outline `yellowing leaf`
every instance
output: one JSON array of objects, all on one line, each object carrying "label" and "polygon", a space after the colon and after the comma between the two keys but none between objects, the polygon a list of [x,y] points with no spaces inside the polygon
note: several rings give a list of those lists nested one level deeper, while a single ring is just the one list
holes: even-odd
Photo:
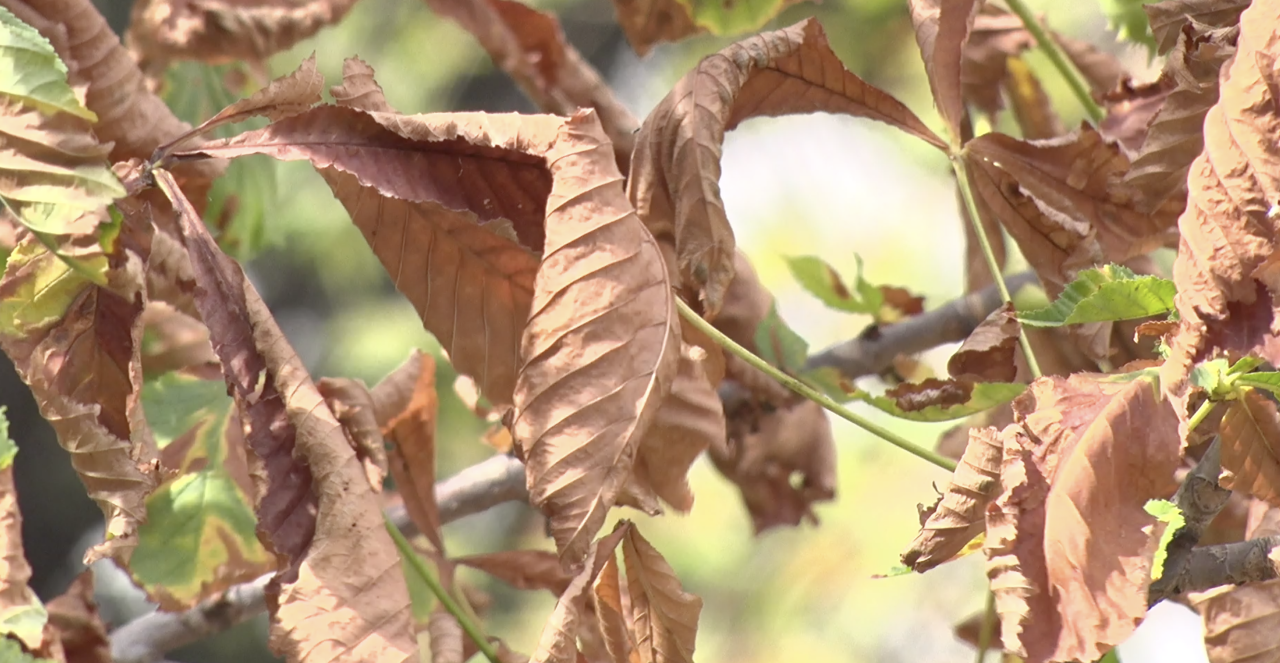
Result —
[{"label": "yellowing leaf", "polygon": [[0,94],[16,99],[40,112],[51,116],[60,111],[94,122],[97,118],[95,114],[83,106],[68,83],[66,66],[58,57],[49,41],[30,26],[22,22],[7,9],[0,7],[0,73]]},{"label": "yellowing leaf", "polygon": [[720,157],[725,134],[749,118],[819,112],[842,113],[887,122],[942,149],[945,144],[900,102],[846,70],[827,44],[826,36],[816,20],[811,19],[788,28],[751,37],[706,58],[682,79],[644,122],[637,138],[628,193],[639,215],[656,238],[674,241],[681,285],[697,289],[706,315],[713,318],[723,304],[726,289],[733,276],[734,238],[720,195]]},{"label": "yellowing leaf", "polygon": [[531,500],[547,513],[562,561],[575,570],[630,474],[639,447],[674,379],[679,358],[680,337],[671,285],[658,246],[628,204],[608,143],[592,114],[578,113],[563,126],[547,158],[555,181],[547,204],[546,243],[536,279],[532,310],[522,336],[521,352],[524,362],[515,388],[513,433],[526,461]]}]

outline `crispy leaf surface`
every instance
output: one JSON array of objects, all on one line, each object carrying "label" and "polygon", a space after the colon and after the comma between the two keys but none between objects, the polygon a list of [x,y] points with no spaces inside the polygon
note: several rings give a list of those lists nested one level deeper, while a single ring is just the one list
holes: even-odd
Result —
[{"label": "crispy leaf surface", "polygon": [[166,61],[170,59],[189,59],[217,62],[232,60],[261,61],[313,35],[323,28],[340,21],[356,0],[307,0],[303,3],[283,0],[260,0],[248,3],[231,0],[186,0],[180,3],[161,0],[143,0],[133,5],[128,34],[130,43],[143,61]]},{"label": "crispy leaf surface", "polygon": [[674,239],[681,284],[697,289],[706,314],[713,317],[722,307],[725,291],[733,275],[734,238],[719,190],[721,151],[725,133],[749,118],[819,112],[842,113],[886,122],[941,148],[946,145],[904,105],[846,70],[830,48],[820,25],[813,18],[788,28],[751,37],[703,59],[695,69],[684,76],[645,121],[638,136],[628,193],[641,218],[656,237]]},{"label": "crispy leaf surface", "polygon": [[1168,388],[1177,392],[1194,359],[1212,356],[1219,350],[1230,348],[1242,354],[1255,353],[1274,364],[1280,361],[1280,348],[1275,347],[1273,294],[1280,291],[1280,277],[1276,269],[1276,228],[1271,210],[1280,196],[1280,183],[1271,174],[1280,171],[1280,149],[1270,137],[1280,132],[1276,90],[1280,89],[1280,71],[1275,67],[1280,47],[1271,28],[1280,20],[1280,2],[1265,0],[1253,3],[1240,18],[1241,29],[1235,58],[1222,70],[1219,102],[1208,111],[1204,121],[1205,150],[1190,167],[1188,207],[1179,220],[1181,238],[1173,275],[1178,293],[1178,310],[1184,322],[1172,343],[1172,352],[1163,377]]},{"label": "crispy leaf surface", "polygon": [[989,428],[970,428],[967,445],[956,470],[947,487],[935,505],[921,512],[922,521],[921,530],[901,558],[902,563],[915,571],[922,573],[952,558],[986,528],[985,515],[986,506],[999,490],[999,474],[1003,447],[998,430]]},{"label": "crispy leaf surface", "polygon": [[699,597],[684,591],[674,571],[662,556],[639,532],[634,526],[627,530],[622,542],[622,550],[626,571],[626,579],[630,601],[630,612],[626,620],[641,661],[673,661],[692,663],[698,620],[703,603]]},{"label": "crispy leaf surface", "polygon": [[[1227,663],[1261,663],[1275,658],[1280,652],[1280,646],[1272,635],[1280,625],[1280,579],[1221,587],[1188,595],[1190,606],[1202,615],[1205,631],[1205,647],[1211,661]],[[1250,539],[1280,535],[1280,512],[1262,500],[1250,500],[1244,536]]]},{"label": "crispy leaf surface", "polygon": [[563,126],[547,158],[556,181],[547,203],[546,246],[536,279],[533,306],[521,339],[522,368],[515,388],[513,433],[526,461],[531,501],[551,517],[551,529],[564,564],[576,568],[629,475],[638,449],[674,379],[679,359],[680,335],[671,286],[659,248],[625,198],[620,177],[598,123],[590,113],[578,113]]},{"label": "crispy leaf surface", "polygon": [[555,608],[543,629],[537,649],[530,660],[535,663],[575,663],[578,659],[577,635],[583,622],[587,608],[587,602],[594,583],[608,561],[614,559],[616,548],[633,525],[626,520],[618,522],[613,531],[589,547],[581,569],[561,594]]}]

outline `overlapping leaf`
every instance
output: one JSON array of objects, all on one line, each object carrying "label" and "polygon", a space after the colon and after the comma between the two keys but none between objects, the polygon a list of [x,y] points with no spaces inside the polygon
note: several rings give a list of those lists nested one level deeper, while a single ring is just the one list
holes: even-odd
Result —
[{"label": "overlapping leaf", "polygon": [[188,0],[178,3],[161,0],[143,0],[134,4],[128,31],[129,44],[142,62],[163,63],[171,59],[202,60],[208,62],[224,62],[230,60],[261,61],[315,34],[324,27],[339,22],[354,4],[356,0],[307,0],[303,3],[283,0],[264,0],[248,3],[231,0]]},{"label": "overlapping leaf", "polygon": [[348,211],[401,292],[413,303],[428,330],[435,334],[459,371],[474,377],[492,403],[509,404],[519,365],[519,335],[529,314],[537,252],[543,251],[543,215],[552,179],[541,157],[553,140],[561,119],[545,116],[508,116],[473,113],[408,116],[392,113],[373,83],[367,65],[349,60],[346,71],[350,85],[334,89],[340,106],[320,106],[276,121],[266,128],[200,147],[200,153],[224,157],[264,153],[279,159],[307,159],[319,170]]},{"label": "overlapping leaf", "polygon": [[1008,303],[994,311],[977,326],[948,361],[947,368],[949,374],[954,378],[974,381],[1011,382],[1016,378],[1017,368],[1014,362],[1021,327],[1014,315],[1012,303]]},{"label": "overlapping leaf", "polygon": [[953,146],[961,143],[961,128],[965,113],[961,82],[962,52],[982,3],[972,0],[951,1],[931,0],[912,0],[909,5],[917,43],[919,47],[934,100],[952,139]]},{"label": "overlapping leaf", "polygon": [[1240,16],[1241,29],[1235,58],[1222,72],[1219,102],[1207,112],[1204,123],[1205,151],[1190,167],[1188,207],[1179,220],[1181,239],[1173,274],[1178,293],[1178,310],[1184,322],[1173,342],[1164,384],[1178,392],[1193,360],[1230,348],[1242,354],[1255,353],[1274,364],[1280,362],[1280,349],[1275,346],[1273,294],[1280,291],[1280,274],[1275,250],[1277,235],[1273,217],[1274,201],[1280,200],[1280,183],[1268,174],[1280,170],[1280,150],[1271,138],[1280,130],[1276,91],[1280,89],[1280,71],[1272,65],[1280,56],[1280,45],[1270,29],[1280,20],[1280,2],[1258,0]]},{"label": "overlapping leaf", "polygon": [[149,594],[170,609],[184,608],[232,585],[250,580],[275,569],[275,561],[257,540],[252,487],[239,415],[217,372],[211,380],[187,373],[173,372],[146,383],[142,391],[143,406],[160,452],[161,464],[172,474],[147,501],[147,522],[139,528],[139,544],[130,560],[131,575]]},{"label": "overlapping leaf", "polygon": [[630,613],[625,619],[641,661],[667,661],[692,663],[697,626],[702,604],[701,599],[683,589],[673,570],[658,551],[632,527],[627,530],[622,542],[622,550],[626,571],[626,579],[630,601]]},{"label": "overlapping leaf", "polygon": [[380,507],[352,445],[242,270],[219,251],[198,217],[166,171],[156,171],[157,181],[178,209],[184,237],[200,287],[195,298],[222,363],[227,386],[241,411],[255,475],[262,478],[257,507],[260,539],[281,557],[281,570],[273,581],[273,649],[295,660],[404,661],[415,655],[409,599],[398,555],[384,527]]},{"label": "overlapping leaf", "polygon": [[49,41],[32,27],[22,22],[7,9],[0,6],[0,49],[5,67],[0,73],[0,95],[15,98],[21,103],[50,116],[58,112],[65,112],[89,121],[96,121],[96,114],[84,107],[67,82],[68,68],[58,57]]},{"label": "overlapping leaf", "polygon": [[1144,6],[1160,54],[1164,54],[1175,47],[1184,28],[1189,23],[1194,23],[1211,28],[1224,28],[1239,24],[1241,14],[1250,3],[1244,0],[1165,0]]},{"label": "overlapping leaf", "polygon": [[555,608],[543,629],[537,648],[530,661],[534,663],[577,663],[578,657],[577,634],[583,624],[592,585],[610,560],[614,560],[616,548],[632,525],[629,521],[619,521],[612,532],[589,547],[581,569],[561,594]]},{"label": "overlapping leaf", "polygon": [[641,56],[647,54],[654,45],[664,42],[673,42],[704,32],[720,35],[735,35],[757,30],[788,7],[802,0],[771,0],[728,4],[703,0],[614,0],[617,19],[634,50]]},{"label": "overlapping leaf", "polygon": [[515,388],[513,433],[526,461],[531,501],[546,511],[563,563],[576,569],[630,474],[638,449],[674,379],[679,363],[680,336],[671,286],[659,248],[628,203],[608,143],[592,113],[578,113],[563,126],[546,159],[556,180],[547,202],[546,243],[536,279],[533,305],[521,341],[522,368]]},{"label": "overlapping leaf", "polygon": [[1143,508],[1150,499],[1167,498],[1176,486],[1172,476],[1180,460],[1177,418],[1171,405],[1160,397],[1155,383],[1144,375],[1128,381],[1101,381],[1086,375],[1036,380],[1027,396],[1014,403],[1020,429],[1006,429],[1000,478],[1001,492],[987,509],[987,541],[988,567],[1006,649],[1024,655],[1028,661],[1093,660],[1129,636],[1146,613],[1151,561],[1155,551],[1154,520]]},{"label": "overlapping leaf", "polygon": [[1083,270],[1048,307],[1020,313],[1017,318],[1028,326],[1048,327],[1095,322],[1127,320],[1167,314],[1174,309],[1175,285],[1169,280],[1153,276],[1138,276],[1131,270],[1119,265],[1110,264],[1101,267]]},{"label": "overlapping leaf", "polygon": [[398,491],[412,520],[440,553],[444,551],[440,530],[441,523],[435,496],[436,466],[436,431],[438,407],[435,379],[435,360],[430,356],[416,350],[405,363],[386,377],[372,390],[371,399],[376,412],[376,419],[391,449],[388,453],[388,463]]},{"label": "overlapping leaf", "polygon": [[674,240],[681,284],[698,290],[705,314],[713,317],[722,306],[726,289],[733,275],[734,239],[719,191],[720,157],[725,133],[751,117],[821,112],[842,113],[886,122],[941,148],[946,145],[901,103],[846,70],[831,50],[819,24],[811,19],[794,26],[743,40],[705,59],[681,80],[645,121],[638,137],[627,191],[637,211],[656,238]]},{"label": "overlapping leaf", "polygon": [[[1248,663],[1267,660],[1280,654],[1280,646],[1272,635],[1280,625],[1280,579],[1221,587],[1189,595],[1190,606],[1200,613],[1204,623],[1206,652],[1214,663]],[[1280,536],[1280,529],[1277,525],[1280,515],[1275,508],[1260,500],[1253,500],[1248,510],[1248,525],[1244,534],[1249,539]]]},{"label": "overlapping leaf", "polygon": [[996,428],[972,428],[969,432],[967,445],[956,470],[947,487],[934,505],[921,513],[921,530],[901,558],[902,563],[913,570],[922,573],[954,557],[971,541],[986,529],[985,507],[998,493],[1003,444]]},{"label": "overlapping leaf", "polygon": [[544,589],[557,596],[563,594],[569,586],[573,579],[560,564],[558,556],[552,552],[537,550],[511,550],[467,556],[453,560],[456,564],[481,570],[518,589],[525,590]]},{"label": "overlapping leaf", "polygon": [[1249,388],[1238,399],[1231,402],[1220,423],[1220,435],[1223,473],[1219,483],[1224,487],[1242,491],[1275,505],[1280,503],[1280,414],[1273,400]]}]

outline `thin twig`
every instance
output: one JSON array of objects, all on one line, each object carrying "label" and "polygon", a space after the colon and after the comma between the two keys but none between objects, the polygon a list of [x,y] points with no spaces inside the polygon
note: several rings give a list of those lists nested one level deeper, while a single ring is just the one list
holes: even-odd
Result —
[{"label": "thin twig", "polygon": [[[1215,437],[1196,466],[1190,471],[1174,496],[1173,501],[1182,513],[1184,524],[1172,537],[1166,549],[1166,556],[1162,575],[1149,588],[1148,603],[1153,605],[1159,601],[1187,590],[1191,579],[1192,556],[1204,554],[1196,546],[1212,521],[1227,504],[1233,492],[1218,485],[1220,470],[1220,439]],[[1197,570],[1203,566],[1198,564]]]},{"label": "thin twig", "polygon": [[1070,63],[1058,44],[1047,32],[1023,0],[1006,0],[1006,5],[1020,18],[1028,32],[1033,36],[1042,51],[1066,82],[1095,125],[1104,119],[1105,113],[1094,99],[1080,72]]},{"label": "thin twig", "polygon": [[796,393],[818,404],[837,415],[901,449],[948,471],[955,471],[956,461],[916,444],[881,426],[849,410],[815,389],[774,367],[721,332],[705,320],[683,301],[677,298],[676,302],[681,315],[691,324],[710,337],[723,348]]},{"label": "thin twig", "polygon": [[[264,591],[273,574],[267,574],[251,582],[232,587],[219,596],[202,602],[189,610],[179,613],[153,612],[122,626],[110,634],[112,659],[117,663],[156,663],[168,652],[220,632],[266,611]],[[499,454],[464,470],[436,484],[436,494],[442,524],[481,512],[502,502],[527,500],[523,465],[515,458]],[[389,509],[388,518],[398,525],[409,520],[400,507],[398,521],[395,509]]]}]

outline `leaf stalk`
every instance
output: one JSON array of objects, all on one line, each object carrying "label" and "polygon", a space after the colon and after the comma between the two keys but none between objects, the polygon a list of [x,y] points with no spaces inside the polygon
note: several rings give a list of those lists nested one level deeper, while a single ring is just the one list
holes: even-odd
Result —
[{"label": "leaf stalk", "polygon": [[384,516],[385,525],[403,559],[407,560],[415,572],[430,589],[448,613],[457,619],[464,632],[475,644],[480,652],[492,663],[500,663],[498,653],[481,629],[445,589],[436,575],[426,564],[395,525]]},{"label": "leaf stalk", "polygon": [[1093,98],[1088,86],[1080,73],[1073,64],[1069,62],[1059,45],[1047,32],[1023,0],[1006,0],[1006,3],[1012,12],[1018,16],[1050,62],[1058,71],[1095,125],[1101,122],[1105,116],[1105,112]]},{"label": "leaf stalk", "polygon": [[[989,270],[1004,302],[1012,304],[1012,298],[982,222],[968,175],[967,167],[961,154],[952,154],[950,159],[969,220],[977,237]],[[1019,342],[1033,379],[1041,377],[1042,373],[1025,329],[1020,326],[1019,335]]]},{"label": "leaf stalk", "polygon": [[955,461],[914,443],[883,427],[847,409],[829,397],[798,379],[781,371],[722,333],[690,308],[684,301],[676,298],[680,314],[692,325],[709,336],[723,348],[769,376],[792,391],[820,405],[840,417],[901,449],[948,471],[954,471],[958,465]]}]

